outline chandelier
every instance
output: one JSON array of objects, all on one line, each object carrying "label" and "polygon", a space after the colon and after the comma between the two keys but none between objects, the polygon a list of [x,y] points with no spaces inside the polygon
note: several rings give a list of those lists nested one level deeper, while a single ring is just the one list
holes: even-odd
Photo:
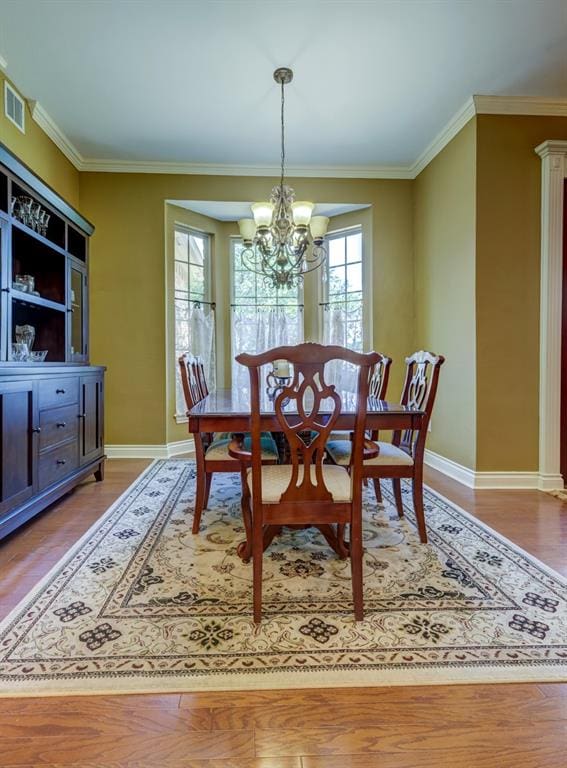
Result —
[{"label": "chandelier", "polygon": [[285,105],[284,86],[292,81],[293,73],[290,68],[279,68],[274,71],[274,79],[281,87],[281,168],[280,183],[272,189],[269,201],[251,204],[253,219],[242,219],[238,223],[244,247],[241,253],[242,262],[247,269],[264,276],[266,282],[277,288],[292,288],[302,281],[305,274],[319,268],[323,263],[327,254],[324,239],[329,221],[327,216],[312,216],[314,203],[306,201],[295,201],[295,191],[285,184],[285,133],[284,110]]}]

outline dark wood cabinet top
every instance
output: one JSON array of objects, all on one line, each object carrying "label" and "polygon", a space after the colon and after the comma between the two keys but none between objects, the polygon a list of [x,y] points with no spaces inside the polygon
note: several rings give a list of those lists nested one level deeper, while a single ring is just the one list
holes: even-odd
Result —
[{"label": "dark wood cabinet top", "polygon": [[5,363],[0,363],[0,377],[27,378],[31,376],[74,375],[85,375],[91,373],[105,372],[106,366],[96,366],[85,364],[81,364],[69,363],[65,364],[59,363],[42,363],[38,364],[7,362]]}]

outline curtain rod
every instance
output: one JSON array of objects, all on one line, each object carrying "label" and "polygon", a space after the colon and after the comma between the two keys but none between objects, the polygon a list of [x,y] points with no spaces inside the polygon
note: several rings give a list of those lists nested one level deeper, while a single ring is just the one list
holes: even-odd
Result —
[{"label": "curtain rod", "polygon": [[241,304],[231,303],[230,307],[234,309],[235,308],[251,308],[253,307],[259,309],[277,309],[294,308],[303,309],[305,304],[278,305],[265,306],[256,304]]},{"label": "curtain rod", "polygon": [[341,304],[346,305],[350,303],[356,302],[363,303],[363,302],[362,298],[358,299],[346,299],[331,301],[323,302],[319,302],[319,306],[328,306],[332,304]]}]

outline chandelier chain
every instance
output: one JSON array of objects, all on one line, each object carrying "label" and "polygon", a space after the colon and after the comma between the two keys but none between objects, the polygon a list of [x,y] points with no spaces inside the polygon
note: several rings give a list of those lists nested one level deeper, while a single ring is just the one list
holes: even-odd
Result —
[{"label": "chandelier chain", "polygon": [[[315,204],[308,202],[296,202],[294,189],[285,185],[285,85],[293,80],[293,71],[285,66],[274,70],[274,80],[281,85],[281,169],[279,186],[274,186],[268,203],[256,203],[252,207],[257,224],[244,219],[239,223],[244,245],[241,255],[243,267],[263,277],[265,284],[284,290],[288,290],[302,283],[305,274],[321,267],[328,255],[324,240],[328,218],[323,216],[310,218]],[[316,232],[311,228],[312,237],[309,236],[309,224],[317,219]]]},{"label": "chandelier chain", "polygon": [[284,89],[285,85],[282,79],[281,86],[281,174],[280,185],[283,190],[284,180],[285,154],[285,131],[284,110],[285,102]]}]

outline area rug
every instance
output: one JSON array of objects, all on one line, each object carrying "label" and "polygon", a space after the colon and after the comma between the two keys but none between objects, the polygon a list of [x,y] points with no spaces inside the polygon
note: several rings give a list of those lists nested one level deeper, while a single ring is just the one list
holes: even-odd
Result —
[{"label": "area rug", "polygon": [[556,490],[548,491],[549,494],[561,500],[566,501],[567,501],[567,490],[561,490],[560,489]]},{"label": "area rug", "polygon": [[273,542],[264,558],[264,620],[258,629],[251,620],[251,566],[240,562],[235,550],[244,535],[239,508],[239,475],[220,474],[214,478],[209,509],[205,511],[200,535],[191,534],[196,466],[189,460],[156,461],[0,626],[0,695],[41,695],[309,687],[567,680],[567,581],[433,491],[427,489],[425,502],[430,544],[418,543],[409,487],[404,486],[405,520],[397,518],[388,482],[383,483],[384,505],[378,505],[371,490],[364,493],[365,619],[357,624],[352,614],[350,569],[348,561],[340,561],[317,531],[289,531]]}]

